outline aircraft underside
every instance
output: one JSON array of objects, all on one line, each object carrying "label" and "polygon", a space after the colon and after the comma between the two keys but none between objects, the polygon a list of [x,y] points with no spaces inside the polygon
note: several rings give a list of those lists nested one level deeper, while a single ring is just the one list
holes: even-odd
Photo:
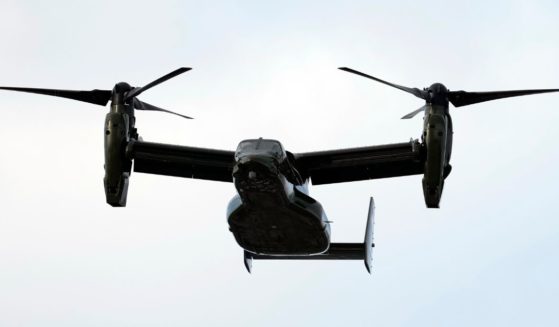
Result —
[{"label": "aircraft underside", "polygon": [[279,255],[307,255],[323,253],[328,250],[330,239],[330,227],[321,205],[293,185],[280,173],[276,170],[274,164],[266,165],[260,158],[237,164],[234,174],[235,185],[239,194],[232,199],[228,211],[228,221],[230,229],[238,243],[243,249],[256,254]]},{"label": "aircraft underside", "polygon": [[238,193],[229,203],[227,215],[230,230],[238,243],[245,251],[245,265],[250,272],[253,259],[284,259],[307,260],[319,259],[352,260],[364,260],[366,267],[370,270],[372,255],[372,224],[374,204],[371,200],[365,243],[330,243],[330,224],[320,203],[308,195],[308,179],[302,180],[296,168],[292,166],[288,156],[278,141],[258,139],[242,141],[235,155],[236,163],[232,172],[234,184]]}]

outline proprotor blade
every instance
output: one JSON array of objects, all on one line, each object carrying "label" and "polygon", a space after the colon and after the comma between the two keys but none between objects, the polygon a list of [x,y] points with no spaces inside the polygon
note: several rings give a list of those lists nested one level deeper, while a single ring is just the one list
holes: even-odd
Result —
[{"label": "proprotor blade", "polygon": [[178,69],[164,76],[163,76],[156,80],[144,86],[139,88],[135,88],[126,94],[126,98],[124,99],[128,100],[134,97],[138,96],[145,91],[151,88],[168,80],[185,72],[191,70],[191,68],[183,67],[182,67]]},{"label": "proprotor blade", "polygon": [[419,98],[426,100],[427,100],[427,97],[425,93],[417,88],[410,88],[392,83],[388,82],[367,74],[345,67],[341,67],[338,69],[348,72],[368,78],[384,84],[401,90],[409,93],[414,95]]},{"label": "proprotor blade", "polygon": [[191,117],[187,116],[168,110],[161,108],[139,100],[135,98],[134,101],[134,108],[139,109],[137,110],[156,111],[164,112],[172,114],[188,119],[194,119]]},{"label": "proprotor blade", "polygon": [[14,91],[46,95],[65,98],[71,99],[75,100],[99,105],[106,106],[112,95],[112,91],[108,90],[100,90],[96,89],[88,91],[63,90],[53,89],[29,88],[13,87],[0,87],[0,89]]},{"label": "proprotor blade", "polygon": [[425,105],[416,110],[407,114],[400,119],[408,119],[412,118],[419,113],[423,111],[425,111],[426,107]]},{"label": "proprotor blade", "polygon": [[473,104],[488,101],[505,98],[543,93],[558,92],[559,89],[534,89],[532,90],[517,90],[503,91],[481,92],[452,91],[448,93],[448,99],[455,107],[459,107]]}]

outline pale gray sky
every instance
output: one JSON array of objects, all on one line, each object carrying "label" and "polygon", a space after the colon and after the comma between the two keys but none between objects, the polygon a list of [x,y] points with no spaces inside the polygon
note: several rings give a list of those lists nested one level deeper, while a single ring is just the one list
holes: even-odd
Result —
[{"label": "pale gray sky", "polygon": [[[360,241],[363,237],[369,195],[375,197],[377,206],[373,276],[368,276],[361,262],[255,262],[252,276],[244,271],[241,250],[226,227],[225,208],[235,189],[231,184],[138,174],[132,174],[127,208],[114,209],[105,204],[103,189],[103,121],[108,108],[36,95],[1,92],[0,97],[2,112],[0,176],[0,325],[5,326],[397,326],[555,326],[558,322],[556,304],[559,300],[559,268],[558,149],[559,94],[502,100],[454,110],[455,139],[451,172],[439,211],[424,208],[420,176],[313,187],[310,193],[322,203],[333,224],[333,241]],[[241,139],[259,137],[278,138],[289,151],[298,152],[399,142],[421,135],[421,118],[402,122],[398,117],[421,106],[421,101],[404,93],[335,69],[345,65],[410,87],[423,87],[439,80],[452,90],[487,90],[559,87],[558,63],[559,53],[559,5],[554,1],[352,1],[284,1],[273,3],[257,1],[158,1],[151,4],[135,1],[26,1],[4,0],[0,3],[0,85],[81,89],[110,88],[121,79],[140,86],[182,65],[195,69],[142,95],[141,99],[195,117],[194,122],[156,113],[137,113],[137,125],[144,140],[233,150]]]}]

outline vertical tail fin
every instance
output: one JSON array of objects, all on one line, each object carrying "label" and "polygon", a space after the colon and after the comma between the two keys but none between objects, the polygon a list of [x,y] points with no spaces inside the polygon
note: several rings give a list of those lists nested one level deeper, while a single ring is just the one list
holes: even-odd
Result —
[{"label": "vertical tail fin", "polygon": [[366,227],[364,243],[364,249],[365,251],[364,256],[364,260],[365,266],[368,272],[371,273],[372,263],[372,254],[374,245],[373,240],[374,242],[374,226],[375,206],[373,197],[371,197],[370,200]]}]

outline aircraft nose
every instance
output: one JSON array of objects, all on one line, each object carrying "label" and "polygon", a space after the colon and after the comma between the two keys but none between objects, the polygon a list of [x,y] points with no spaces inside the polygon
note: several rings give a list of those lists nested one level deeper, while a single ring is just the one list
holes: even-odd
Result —
[{"label": "aircraft nose", "polygon": [[264,156],[248,156],[239,159],[233,170],[233,176],[236,187],[241,195],[246,194],[251,191],[271,193],[277,192],[274,183],[280,174],[277,162],[272,158]]}]

